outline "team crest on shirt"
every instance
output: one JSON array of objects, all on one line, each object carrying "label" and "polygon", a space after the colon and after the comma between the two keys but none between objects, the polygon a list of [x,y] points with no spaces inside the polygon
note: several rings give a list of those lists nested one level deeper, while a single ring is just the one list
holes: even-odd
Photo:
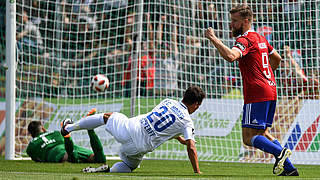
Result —
[{"label": "team crest on shirt", "polygon": [[262,49],[266,49],[267,47],[265,43],[258,43],[259,48]]},{"label": "team crest on shirt", "polygon": [[245,51],[246,47],[241,43],[240,42],[236,42],[235,45],[237,47],[242,51]]},{"label": "team crest on shirt", "polygon": [[268,80],[269,85],[272,86],[276,86],[276,84],[272,81]]}]

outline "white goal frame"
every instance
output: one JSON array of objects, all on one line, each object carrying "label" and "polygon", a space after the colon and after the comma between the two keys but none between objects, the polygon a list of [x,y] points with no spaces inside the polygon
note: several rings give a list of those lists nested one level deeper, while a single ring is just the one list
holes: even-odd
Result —
[{"label": "white goal frame", "polygon": [[[209,17],[208,9],[196,9],[199,3],[207,3],[203,0],[169,1],[174,4],[166,4],[167,0],[150,1],[148,5],[142,0],[135,0],[133,15],[128,13],[125,17],[134,16],[134,21],[131,36],[135,33],[135,47],[129,52],[132,57],[131,70],[131,80],[132,84],[128,94],[126,108],[127,115],[133,117],[148,110],[160,100],[169,97],[179,99],[185,87],[190,84],[195,84],[205,88],[204,90],[211,93],[200,108],[192,117],[195,123],[196,129],[197,146],[199,154],[199,161],[253,162],[274,162],[272,157],[255,149],[244,146],[241,140],[240,132],[241,110],[243,102],[241,98],[242,90],[241,77],[236,63],[230,64],[225,61],[215,52],[216,50],[202,34],[209,23],[199,17]],[[233,39],[227,35],[229,31],[229,14],[227,9],[236,4],[245,3],[255,7],[257,20],[253,23],[257,26],[261,25],[258,33],[270,34],[268,25],[275,22],[277,35],[274,35],[273,40],[286,61],[289,56],[284,55],[283,45],[296,41],[293,46],[298,46],[296,50],[292,48],[292,59],[297,59],[308,63],[312,60],[311,67],[305,65],[304,69],[313,73],[316,68],[320,69],[320,9],[313,10],[306,6],[305,10],[297,9],[290,10],[291,1],[283,0],[281,4],[276,2],[275,7],[289,7],[278,16],[276,8],[268,9],[271,0],[258,1],[250,0],[213,1],[219,8],[218,24],[215,30],[224,43],[229,46],[233,46]],[[316,94],[320,87],[312,81],[305,82],[303,91],[293,95],[288,92],[302,89],[297,84],[287,88],[282,85],[290,80],[289,76],[282,74],[282,71],[292,71],[295,65],[289,63],[288,67],[281,65],[276,73],[276,78],[278,85],[278,104],[272,132],[281,141],[282,145],[291,148],[294,154],[292,159],[294,163],[307,164],[320,164],[320,148],[314,143],[320,141],[320,111],[314,108],[320,106],[319,94]],[[182,50],[178,53],[183,68],[176,69],[181,76],[178,83],[180,87],[173,90],[169,87],[162,91],[146,96],[140,94],[142,88],[141,81],[134,77],[142,78],[142,72],[138,58],[142,56],[143,44],[143,35],[159,32],[154,28],[145,30],[145,11],[150,4],[157,6],[165,6],[157,16],[161,16],[152,22],[160,27],[164,26],[168,31],[161,36],[171,36],[167,39],[154,36],[152,40],[165,46],[154,47],[154,50],[165,50],[180,46]],[[6,105],[5,134],[6,138],[5,149],[5,160],[22,159],[15,154],[16,139],[15,135],[17,107],[21,97],[16,99],[16,94],[20,90],[16,84],[19,78],[16,74],[19,66],[17,50],[16,26],[17,4],[16,0],[6,0]],[[106,92],[103,97],[108,97],[113,100],[98,101],[99,94],[88,93],[89,103],[79,106],[75,103],[68,107],[66,102],[57,105],[48,101],[48,107],[60,106],[59,112],[64,113],[63,118],[70,114],[75,118],[80,117],[80,111],[85,111],[94,106],[101,107],[100,111],[113,110],[118,111],[123,110],[124,101],[122,96],[119,104],[117,97],[112,97],[113,93],[124,94],[122,89],[113,89],[113,92]],[[185,160],[187,155],[184,149],[176,142],[171,141],[161,146],[153,152],[146,155],[148,159],[170,159]],[[166,68],[164,76],[155,77],[166,85],[170,84],[167,77],[179,79],[169,73]],[[306,25],[310,21],[314,21],[314,27],[290,32],[286,29],[292,30],[296,26]],[[320,0],[310,1],[297,0],[295,3],[303,4],[320,6]],[[62,39],[58,38],[61,34],[55,35],[50,40],[59,39],[58,50],[62,49]],[[109,149],[113,149],[114,142],[107,138],[102,142],[110,145]],[[56,5],[56,9],[61,10],[55,20],[59,21],[62,15],[61,4]],[[308,78],[320,79],[319,73],[309,74]],[[237,147],[229,149],[222,147],[236,142]],[[163,14],[168,15],[171,19],[166,21],[160,19]],[[75,138],[85,138],[86,132],[77,134]],[[293,12],[293,20],[278,20],[290,16]],[[263,19],[268,16],[279,18],[272,23],[273,19]],[[115,34],[116,38],[125,38],[125,34]],[[302,16],[307,18],[298,23],[294,22]],[[297,37],[303,34],[311,33],[310,37]],[[107,52],[107,57],[116,58],[114,54]],[[60,118],[56,112],[55,117],[49,117],[56,121]],[[43,102],[44,95],[40,98],[31,100]],[[257,11],[267,8],[269,14]],[[128,26],[120,24],[115,31]],[[50,123],[52,129],[57,129],[58,125]],[[117,158],[114,152],[107,158]],[[109,17],[108,21],[123,17]],[[82,142],[84,146],[89,147],[88,142]],[[301,50],[307,56],[301,57]],[[188,53],[198,50],[197,54]],[[223,84],[215,83],[222,80]],[[97,134],[101,136],[102,129]],[[184,14],[186,10],[191,14]],[[180,20],[176,21],[176,14]],[[113,66],[120,65],[113,62]],[[63,89],[62,84],[57,87]],[[292,74],[291,79],[296,80]],[[126,41],[120,46],[125,46]],[[311,18],[311,12],[315,17]],[[287,37],[281,37],[284,33]],[[229,74],[237,74],[236,77]],[[59,94],[62,98],[64,93]],[[281,23],[286,25],[280,27]],[[61,22],[56,23],[61,26]],[[66,33],[71,33],[72,29]],[[116,84],[111,81],[111,85]],[[89,89],[88,84],[85,88]]]}]

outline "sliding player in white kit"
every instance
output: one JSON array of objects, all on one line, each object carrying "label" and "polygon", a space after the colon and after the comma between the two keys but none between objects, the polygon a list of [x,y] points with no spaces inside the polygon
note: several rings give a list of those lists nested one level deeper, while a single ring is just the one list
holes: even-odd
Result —
[{"label": "sliding player in white kit", "polygon": [[[175,137],[180,143],[187,145],[188,155],[193,168],[194,172],[200,174],[200,172],[195,144],[194,133],[194,124],[190,116],[193,112],[197,110],[205,97],[205,94],[202,89],[196,86],[190,86],[185,92],[181,102],[170,99],[165,99],[150,112],[146,114],[131,118],[130,119],[123,114],[115,112],[111,113],[98,114],[83,118],[74,124],[70,119],[63,120],[62,125],[61,134],[64,135],[76,130],[86,129],[89,130],[105,124],[105,128],[121,145],[119,156],[123,162],[116,162],[110,169],[107,164],[97,168],[92,168],[90,167],[83,169],[83,172],[131,172],[139,166],[145,154],[152,151],[166,141]],[[184,138],[180,136],[182,134]]]}]

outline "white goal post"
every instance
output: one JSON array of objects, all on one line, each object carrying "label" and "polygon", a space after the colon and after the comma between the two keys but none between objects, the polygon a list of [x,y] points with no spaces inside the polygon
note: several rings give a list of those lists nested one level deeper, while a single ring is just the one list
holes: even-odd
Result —
[{"label": "white goal post", "polygon": [[15,52],[16,30],[16,15],[15,2],[7,0],[6,7],[6,24],[7,22],[6,31],[6,60],[7,64],[6,75],[6,122],[5,120],[6,126],[6,130],[5,135],[6,139],[5,154],[5,159],[13,160],[15,156],[15,99],[16,101],[15,94],[15,79],[16,81],[15,74],[15,62],[16,56]]},{"label": "white goal post", "polygon": [[[320,0],[218,0],[214,1],[198,0],[60,0],[7,0],[6,57],[7,66],[6,117],[6,159],[12,159],[26,157],[25,150],[31,138],[27,131],[28,124],[34,120],[41,120],[48,130],[60,130],[59,122],[67,117],[77,120],[93,107],[97,108],[99,112],[115,111],[124,113],[129,117],[148,112],[164,98],[181,99],[184,91],[191,84],[201,86],[208,96],[199,110],[192,115],[195,125],[199,161],[256,162],[274,162],[273,157],[258,150],[244,146],[241,138],[242,98],[242,82],[237,62],[227,63],[204,36],[205,28],[213,27],[217,36],[229,47],[233,47],[234,39],[230,36],[229,13],[231,7],[240,3],[247,3],[254,12],[253,28],[256,32],[263,34],[284,59],[275,72],[278,96],[278,104],[271,132],[282,144],[293,151],[292,162],[304,164],[320,164],[320,101],[319,97],[320,61]],[[184,160],[188,158],[185,147],[174,140],[170,140],[151,153],[146,154],[146,158],[155,159]],[[102,127],[95,130],[103,142],[105,155],[116,158],[119,145]],[[91,77],[97,74],[104,74],[110,79],[110,85],[106,92],[100,93],[93,91],[90,86]],[[71,134],[75,144],[90,148],[87,131],[78,131]]]}]

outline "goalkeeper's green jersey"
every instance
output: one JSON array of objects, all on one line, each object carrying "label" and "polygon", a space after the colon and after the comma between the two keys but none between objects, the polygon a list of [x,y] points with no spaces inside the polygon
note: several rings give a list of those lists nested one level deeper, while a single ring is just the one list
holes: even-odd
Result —
[{"label": "goalkeeper's green jersey", "polygon": [[33,159],[31,160],[42,162],[61,162],[62,159],[66,153],[63,136],[61,135],[59,131],[51,131],[53,132],[48,132],[42,133],[36,137],[32,140],[30,142],[27,147],[27,154]]}]

